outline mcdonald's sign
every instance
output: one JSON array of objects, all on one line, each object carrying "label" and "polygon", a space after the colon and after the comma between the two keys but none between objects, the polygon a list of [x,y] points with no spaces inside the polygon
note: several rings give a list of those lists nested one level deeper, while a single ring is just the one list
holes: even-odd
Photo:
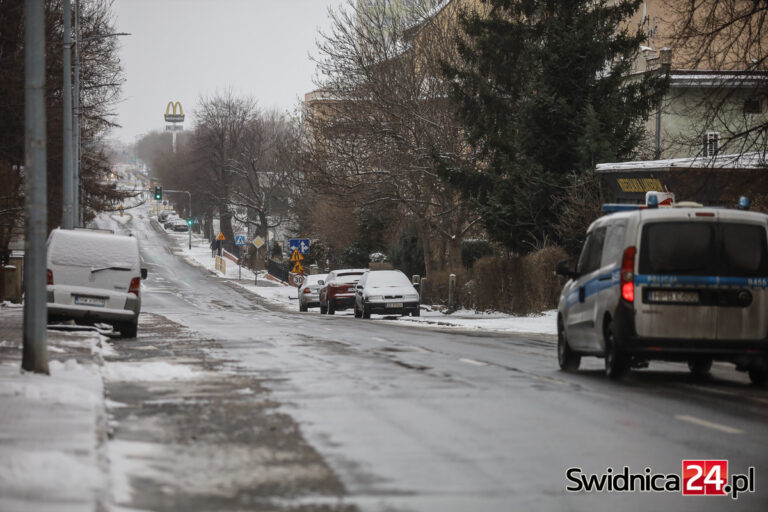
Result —
[{"label": "mcdonald's sign", "polygon": [[164,118],[166,122],[176,123],[183,122],[185,117],[181,103],[178,101],[174,102],[170,100],[167,105]]}]

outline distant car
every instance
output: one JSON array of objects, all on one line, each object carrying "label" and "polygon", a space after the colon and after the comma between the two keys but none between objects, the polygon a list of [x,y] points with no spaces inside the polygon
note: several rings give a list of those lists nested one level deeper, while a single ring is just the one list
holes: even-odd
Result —
[{"label": "distant car", "polygon": [[321,314],[333,314],[338,310],[346,309],[354,305],[355,295],[355,286],[360,278],[369,269],[344,269],[332,271],[328,274],[324,284],[319,293],[320,310]]},{"label": "distant car", "polygon": [[49,321],[73,319],[77,322],[91,324],[99,322],[112,324],[124,337],[136,337],[138,320],[141,307],[140,281],[146,278],[146,270],[140,267],[139,248],[137,238],[86,230],[70,230],[54,229],[48,239],[47,248],[47,307]]},{"label": "distant car", "polygon": [[186,221],[182,219],[177,219],[172,222],[171,229],[175,232],[187,232],[189,231],[189,227]]},{"label": "distant car", "polygon": [[356,318],[370,318],[371,313],[382,314],[392,314],[420,316],[419,303],[419,294],[405,274],[398,270],[375,270],[368,272],[362,276],[356,287],[354,310]]},{"label": "distant car", "polygon": [[317,274],[307,276],[303,283],[298,289],[299,308],[301,312],[306,312],[309,307],[316,307],[320,306],[319,297],[319,290],[324,284],[327,274]]}]

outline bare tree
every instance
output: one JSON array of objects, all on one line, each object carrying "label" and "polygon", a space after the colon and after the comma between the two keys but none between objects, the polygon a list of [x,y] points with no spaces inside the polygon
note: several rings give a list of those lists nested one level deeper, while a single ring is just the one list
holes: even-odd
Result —
[{"label": "bare tree", "polygon": [[208,186],[208,193],[219,213],[221,231],[229,242],[234,239],[232,224],[233,211],[232,198],[232,188],[236,178],[235,165],[250,135],[250,127],[256,121],[257,109],[255,100],[249,97],[236,97],[230,90],[200,100],[197,110],[197,121],[193,137],[194,150],[199,159],[198,163],[203,175],[203,180]]},{"label": "bare tree", "polygon": [[234,208],[234,217],[243,224],[255,226],[259,235],[265,236],[268,229],[279,226],[294,213],[291,204],[298,185],[294,155],[298,142],[296,123],[275,111],[257,112],[247,129],[241,145],[231,159],[231,172],[235,178],[232,185],[230,203]]},{"label": "bare tree", "polygon": [[468,160],[473,157],[454,120],[454,112],[447,99],[447,85],[440,80],[440,61],[451,58],[453,35],[451,16],[425,16],[432,3],[425,3],[422,12],[404,11],[384,2],[371,7],[349,2],[346,7],[332,13],[332,28],[319,44],[319,99],[311,103],[304,116],[310,131],[307,173],[315,189],[334,197],[336,201],[362,208],[382,207],[396,210],[404,220],[418,224],[423,242],[427,272],[447,267],[457,269],[461,264],[461,239],[475,227],[478,219],[456,191],[447,188],[438,176],[436,154],[445,160]]},{"label": "bare tree", "polygon": [[704,130],[716,129],[724,132],[720,152],[741,153],[758,150],[764,154],[768,151],[768,118],[764,115],[768,105],[768,3],[764,1],[732,0],[692,0],[683,2],[666,1],[672,16],[672,40],[678,62],[692,70],[717,70],[722,73],[712,75],[714,85],[698,103],[689,105],[691,109],[705,118],[697,124]]}]

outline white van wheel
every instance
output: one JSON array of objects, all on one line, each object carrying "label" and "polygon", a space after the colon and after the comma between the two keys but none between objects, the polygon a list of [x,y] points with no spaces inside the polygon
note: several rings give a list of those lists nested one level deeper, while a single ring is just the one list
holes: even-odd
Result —
[{"label": "white van wheel", "polygon": [[558,317],[558,362],[561,370],[569,372],[577,371],[580,365],[581,356],[570,348],[562,323],[562,319]]},{"label": "white van wheel", "polygon": [[614,332],[613,322],[611,321],[606,327],[604,336],[605,340],[605,370],[607,377],[613,380],[619,380],[629,369],[630,365],[628,356],[618,348],[616,338]]}]

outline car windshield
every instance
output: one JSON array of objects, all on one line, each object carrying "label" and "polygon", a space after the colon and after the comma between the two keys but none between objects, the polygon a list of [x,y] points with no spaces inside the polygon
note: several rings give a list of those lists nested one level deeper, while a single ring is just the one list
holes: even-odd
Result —
[{"label": "car windshield", "polygon": [[400,271],[374,271],[369,274],[366,281],[366,286],[377,287],[375,288],[392,287],[404,287],[411,286],[411,284],[407,277]]}]

